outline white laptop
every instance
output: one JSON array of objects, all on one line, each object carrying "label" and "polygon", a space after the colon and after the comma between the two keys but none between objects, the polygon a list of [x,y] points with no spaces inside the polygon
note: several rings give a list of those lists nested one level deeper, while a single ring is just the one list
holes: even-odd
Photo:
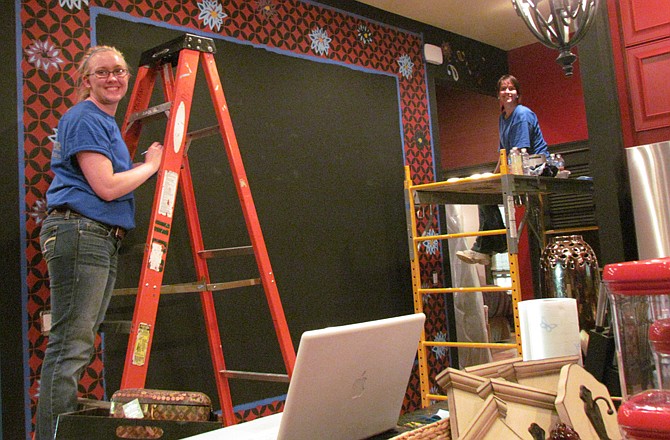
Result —
[{"label": "white laptop", "polygon": [[299,345],[294,371],[290,383],[283,412],[190,437],[191,440],[309,440],[324,438],[331,440],[350,440],[363,439],[396,428],[411,373],[425,319],[422,313],[303,332]]}]

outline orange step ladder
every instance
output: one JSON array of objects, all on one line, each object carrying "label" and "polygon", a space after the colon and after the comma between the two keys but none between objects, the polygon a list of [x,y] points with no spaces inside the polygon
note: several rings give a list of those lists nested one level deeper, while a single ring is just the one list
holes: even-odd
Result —
[{"label": "orange step ladder", "polygon": [[[296,357],[270,262],[214,58],[215,46],[212,39],[191,34],[185,35],[143,53],[122,129],[131,157],[135,155],[143,123],[159,116],[167,115],[167,124],[164,142],[164,156],[158,172],[155,194],[144,253],[130,336],[120,388],[141,388],[145,385],[160,293],[199,292],[224,423],[228,425],[236,424],[228,379],[233,378],[287,382],[292,374]],[[262,284],[264,289],[287,374],[258,373],[226,370],[213,296],[213,291]],[[187,154],[192,140],[217,133],[222,136],[251,243],[249,247],[205,250]],[[161,286],[172,227],[177,187],[181,191],[197,279],[195,283],[172,286]],[[261,276],[256,279],[211,284],[207,260],[216,256],[237,255],[243,253],[253,253]],[[188,133],[189,118],[197,73],[199,65],[203,68],[218,122],[217,126]],[[166,103],[149,108],[155,82],[160,74]]]}]

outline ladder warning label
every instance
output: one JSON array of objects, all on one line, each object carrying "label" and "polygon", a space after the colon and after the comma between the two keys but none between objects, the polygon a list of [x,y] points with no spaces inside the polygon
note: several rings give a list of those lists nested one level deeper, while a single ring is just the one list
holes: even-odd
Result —
[{"label": "ladder warning label", "polygon": [[178,173],[168,170],[165,171],[161,191],[160,202],[159,204],[158,213],[169,218],[172,218],[175,201],[178,182]]},{"label": "ladder warning label", "polygon": [[156,242],[151,243],[151,247],[148,262],[149,269],[153,270],[157,272],[161,272],[162,270],[163,264],[164,246]]},{"label": "ladder warning label", "polygon": [[139,323],[133,354],[132,360],[132,364],[138,366],[142,366],[145,362],[148,349],[150,332],[150,325],[145,323]]}]

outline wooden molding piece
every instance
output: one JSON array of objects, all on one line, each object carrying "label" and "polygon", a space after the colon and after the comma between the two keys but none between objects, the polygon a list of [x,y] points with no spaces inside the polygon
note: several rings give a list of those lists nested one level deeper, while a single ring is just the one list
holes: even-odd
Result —
[{"label": "wooden molding piece", "polygon": [[560,420],[555,407],[556,393],[545,390],[498,379],[491,379],[491,386],[496,397],[507,403],[507,409],[506,424],[520,436],[524,438],[531,438],[528,429],[532,423],[535,423],[547,432]]},{"label": "wooden molding piece", "polygon": [[[460,437],[459,433],[471,422],[483,404],[487,395],[491,395],[490,379],[485,378],[459,370],[452,368],[448,368],[436,376],[437,383],[448,396],[450,417],[450,426],[452,438],[457,439]],[[483,393],[484,397],[480,397]]]},{"label": "wooden molding piece", "polygon": [[[556,401],[556,408],[562,422],[572,427],[582,439],[594,439],[601,438],[587,415],[585,408],[585,404],[580,395],[584,386],[592,397],[591,404],[599,409],[599,413],[605,428],[607,436],[612,440],[621,440],[622,436],[619,430],[616,410],[606,386],[595,379],[591,374],[578,364],[569,364],[562,367],[559,380]],[[609,407],[613,410],[612,414],[608,414]]]},{"label": "wooden molding piece", "polygon": [[576,364],[580,362],[580,357],[576,355],[572,356],[558,357],[541,360],[521,362],[517,362],[512,365],[514,372],[514,376],[519,384],[525,385],[550,391],[556,393],[561,370],[564,365],[571,364]]},{"label": "wooden molding piece", "polygon": [[483,377],[489,377],[487,378],[497,377],[501,377],[499,373],[507,367],[517,362],[522,361],[522,357],[517,357],[509,359],[488,363],[463,368],[463,371]]},{"label": "wooden molding piece", "polygon": [[472,393],[476,394],[478,389],[489,382],[487,378],[449,367],[437,375],[436,381],[441,388],[446,392],[452,387]]},{"label": "wooden molding piece", "polygon": [[507,365],[503,366],[498,370],[498,378],[513,382],[518,382],[516,375],[516,372],[512,363]]},{"label": "wooden molding piece", "polygon": [[553,410],[555,406],[555,402],[557,394],[553,392],[544,389],[536,388],[498,379],[491,379],[492,390],[495,396],[507,402],[514,402],[541,408]]},{"label": "wooden molding piece", "polygon": [[497,397],[490,395],[484,402],[480,410],[469,425],[463,432],[462,436],[453,438],[458,438],[461,440],[499,440],[504,439],[508,440],[518,439],[522,439],[505,421],[507,414],[507,404]]}]

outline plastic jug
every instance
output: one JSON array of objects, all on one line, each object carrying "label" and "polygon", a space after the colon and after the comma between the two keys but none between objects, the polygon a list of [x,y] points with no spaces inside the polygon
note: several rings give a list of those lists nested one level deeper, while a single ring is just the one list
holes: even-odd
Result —
[{"label": "plastic jug", "polygon": [[647,390],[660,388],[659,378],[653,349],[649,339],[650,328],[655,322],[670,318],[670,257],[657,259],[645,260],[605,265],[603,273],[603,281],[607,290],[612,313],[612,322],[617,352],[617,357],[622,396],[625,400],[634,395]]}]

